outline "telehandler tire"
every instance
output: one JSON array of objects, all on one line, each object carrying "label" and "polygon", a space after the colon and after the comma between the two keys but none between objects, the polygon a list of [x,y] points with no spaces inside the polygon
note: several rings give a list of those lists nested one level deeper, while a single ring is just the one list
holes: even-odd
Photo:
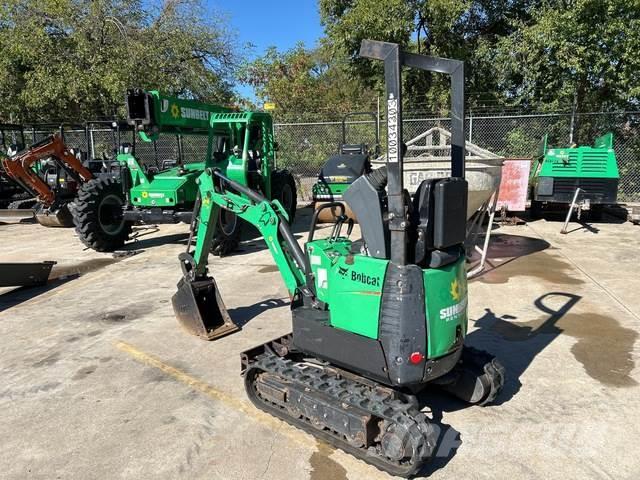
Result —
[{"label": "telehandler tire", "polygon": [[295,180],[292,174],[287,170],[277,170],[272,173],[271,184],[271,190],[272,200],[278,200],[286,210],[289,216],[289,224],[293,224],[295,218],[297,202],[297,196]]},{"label": "telehandler tire", "polygon": [[91,180],[85,184],[79,189],[73,216],[76,232],[83,244],[92,249],[99,252],[110,252],[122,247],[129,238],[132,228],[132,223],[124,220],[123,215],[123,207],[125,203],[125,197],[119,179],[105,177]]},{"label": "telehandler tire", "polygon": [[224,256],[230,254],[237,249],[241,236],[243,220],[233,213],[220,207],[216,228],[216,232],[213,237],[210,252],[217,256]]}]

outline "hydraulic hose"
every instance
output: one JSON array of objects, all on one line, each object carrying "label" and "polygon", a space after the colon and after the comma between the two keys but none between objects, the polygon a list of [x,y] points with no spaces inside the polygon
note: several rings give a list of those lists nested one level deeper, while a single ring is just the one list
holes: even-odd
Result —
[{"label": "hydraulic hose", "polygon": [[[289,248],[291,254],[301,270],[306,274],[306,267],[305,256],[290,229],[287,220],[278,212],[276,212],[279,220],[279,224],[278,228],[283,239]],[[263,195],[241,184],[226,177],[217,170],[213,170],[213,174],[235,190],[245,195],[251,200],[256,203],[268,201]]]},{"label": "hydraulic hose", "polygon": [[380,192],[384,190],[387,184],[388,177],[387,174],[387,168],[388,167],[384,166],[365,175],[370,184],[373,186],[376,191]]}]

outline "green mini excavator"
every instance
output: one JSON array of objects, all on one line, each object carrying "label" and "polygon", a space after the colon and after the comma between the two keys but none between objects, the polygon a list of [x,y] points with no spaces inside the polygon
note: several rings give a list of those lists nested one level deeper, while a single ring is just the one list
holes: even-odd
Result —
[{"label": "green mini excavator", "polygon": [[[503,386],[505,370],[492,355],[464,345],[467,328],[467,285],[463,242],[465,237],[467,184],[464,178],[464,125],[463,62],[402,52],[397,44],[364,40],[359,55],[385,62],[387,126],[387,165],[357,179],[345,192],[342,200],[325,206],[339,211],[329,237],[316,238],[317,211],[313,216],[307,243],[301,248],[290,230],[287,213],[278,200],[272,201],[226,174],[224,163],[207,168],[199,178],[199,194],[192,232],[197,232],[195,249],[180,255],[183,277],[172,300],[177,320],[192,333],[208,339],[238,329],[226,310],[219,291],[206,265],[218,208],[226,208],[259,229],[277,265],[291,297],[292,333],[255,347],[240,354],[247,396],[255,406],[389,473],[405,477],[415,475],[435,453],[439,430],[420,410],[417,393],[433,384],[472,404],[486,405],[494,400]],[[400,73],[401,65],[450,75],[452,87],[452,177],[424,180],[412,200],[402,185],[403,156]],[[363,241],[350,241],[353,224],[345,214],[345,202],[358,217]]]}]

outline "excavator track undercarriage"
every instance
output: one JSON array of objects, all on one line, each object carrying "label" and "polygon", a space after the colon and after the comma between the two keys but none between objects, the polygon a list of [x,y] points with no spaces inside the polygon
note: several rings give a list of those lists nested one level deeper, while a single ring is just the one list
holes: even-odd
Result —
[{"label": "excavator track undercarriage", "polygon": [[299,353],[280,349],[281,356],[266,344],[262,354],[243,356],[245,387],[249,398],[256,407],[273,415],[391,474],[404,477],[415,475],[434,455],[439,431],[418,408],[414,398],[349,372],[305,358]]}]

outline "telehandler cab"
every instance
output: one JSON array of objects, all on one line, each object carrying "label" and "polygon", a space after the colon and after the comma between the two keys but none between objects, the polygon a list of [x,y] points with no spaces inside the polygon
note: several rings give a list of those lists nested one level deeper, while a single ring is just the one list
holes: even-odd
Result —
[{"label": "telehandler cab", "polygon": [[[222,208],[232,212],[259,228],[291,295],[293,333],[242,352],[241,363],[247,395],[256,406],[392,474],[411,477],[435,454],[438,431],[420,410],[415,394],[432,383],[470,403],[484,405],[494,400],[503,386],[505,370],[492,355],[464,345],[467,328],[467,285],[463,242],[465,237],[467,184],[464,178],[465,138],[464,131],[463,62],[401,52],[397,44],[364,40],[359,53],[363,57],[384,61],[387,110],[387,166],[356,179],[342,196],[359,220],[364,246],[348,239],[353,225],[344,214],[346,208],[340,201],[326,205],[341,210],[329,238],[315,239],[316,211],[304,249],[299,246],[289,227],[288,214],[281,204],[250,188],[241,178],[231,178],[233,171],[226,162],[214,162],[199,178],[199,194],[192,233],[197,234],[195,251],[180,254],[183,275],[172,303],[178,320],[190,332],[210,339],[237,329],[224,306],[215,281],[207,272],[208,249],[216,228],[217,211]],[[412,201],[403,186],[402,103],[400,73],[402,65],[451,75],[452,92],[452,177],[423,181]],[[346,222],[346,236],[341,234]]]}]

